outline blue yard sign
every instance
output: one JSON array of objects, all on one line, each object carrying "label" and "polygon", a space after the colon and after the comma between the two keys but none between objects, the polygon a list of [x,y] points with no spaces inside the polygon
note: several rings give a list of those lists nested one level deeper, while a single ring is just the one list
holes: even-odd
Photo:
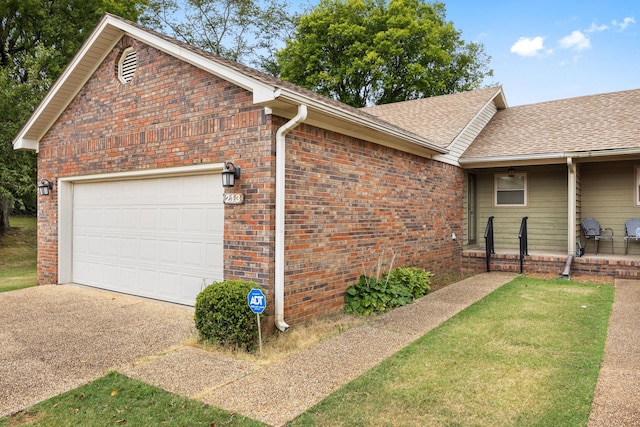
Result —
[{"label": "blue yard sign", "polygon": [[259,289],[253,288],[255,289],[251,289],[247,297],[248,304],[250,308],[253,312],[257,314],[261,314],[265,310],[266,306],[266,298],[263,292]]}]

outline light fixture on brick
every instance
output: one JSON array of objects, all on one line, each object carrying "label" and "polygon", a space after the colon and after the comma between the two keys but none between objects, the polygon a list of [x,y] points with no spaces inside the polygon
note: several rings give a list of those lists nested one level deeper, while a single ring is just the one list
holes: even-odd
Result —
[{"label": "light fixture on brick", "polygon": [[38,188],[40,195],[44,196],[48,196],[53,188],[53,183],[46,179],[41,179],[40,184],[39,183]]},{"label": "light fixture on brick", "polygon": [[221,174],[222,176],[222,184],[224,188],[230,187],[234,187],[235,183],[235,180],[240,178],[241,174],[241,168],[235,165],[231,162],[225,162],[223,170]]}]

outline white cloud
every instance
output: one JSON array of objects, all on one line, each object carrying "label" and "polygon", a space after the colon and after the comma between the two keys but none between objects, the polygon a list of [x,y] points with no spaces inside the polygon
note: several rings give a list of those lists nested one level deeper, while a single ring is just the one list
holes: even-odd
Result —
[{"label": "white cloud", "polygon": [[520,37],[518,41],[510,47],[510,51],[518,55],[527,57],[536,56],[540,54],[540,52],[544,50],[543,38],[539,36],[532,38],[524,37]]},{"label": "white cloud", "polygon": [[599,25],[597,25],[594,21],[594,24],[593,22],[588,30],[586,30],[584,31],[588,33],[597,32],[601,32],[609,29],[609,26],[605,24]]},{"label": "white cloud", "polygon": [[617,27],[620,31],[624,31],[630,24],[635,24],[636,22],[635,18],[631,17],[626,17],[622,22],[618,22],[615,20],[612,21],[612,26]]},{"label": "white cloud", "polygon": [[562,48],[575,50],[580,51],[591,48],[591,43],[589,38],[584,35],[581,31],[576,30],[571,33],[572,34],[561,39],[559,43]]}]

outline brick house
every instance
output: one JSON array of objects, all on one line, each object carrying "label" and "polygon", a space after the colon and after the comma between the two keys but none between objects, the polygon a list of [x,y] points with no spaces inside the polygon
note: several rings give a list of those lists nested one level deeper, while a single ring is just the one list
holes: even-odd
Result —
[{"label": "brick house", "polygon": [[[372,272],[384,250],[396,253],[395,265],[416,265],[435,272],[460,270],[462,243],[451,236],[462,234],[463,171],[454,165],[433,159],[449,151],[428,139],[363,112],[166,37],[111,15],[106,14],[13,142],[15,148],[38,151],[38,180],[53,183],[49,196],[38,197],[38,280],[40,284],[77,283],[190,305],[205,283],[233,278],[255,281],[265,287],[269,299],[268,311],[280,329],[287,328],[284,317],[293,322],[334,312],[342,307],[344,291],[363,271]],[[228,162],[240,167],[241,175],[233,188],[223,189],[219,175]]]},{"label": "brick house", "polygon": [[[90,36],[14,140],[14,148],[37,151],[39,184],[48,184],[49,195],[38,196],[38,280],[40,284],[75,283],[190,305],[205,284],[226,279],[246,279],[264,286],[268,299],[267,313],[277,328],[285,330],[288,324],[341,310],[345,290],[364,272],[373,274],[381,257],[389,261],[393,250],[395,266],[419,266],[435,273],[479,270],[464,254],[480,240],[477,229],[492,208],[481,209],[496,175],[504,174],[507,166],[540,166],[537,157],[479,159],[470,154],[495,141],[510,144],[505,138],[483,136],[508,108],[500,87],[358,110],[107,14]],[[241,170],[234,187],[222,188],[220,174],[235,167]],[[551,185],[567,188],[566,176]],[[537,185],[530,176],[529,190]],[[476,211],[476,184],[479,197]]]}]

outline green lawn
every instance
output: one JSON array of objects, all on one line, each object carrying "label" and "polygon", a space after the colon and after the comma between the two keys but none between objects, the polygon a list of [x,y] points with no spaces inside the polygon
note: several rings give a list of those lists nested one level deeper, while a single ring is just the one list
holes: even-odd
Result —
[{"label": "green lawn", "polygon": [[[614,292],[613,286],[571,282],[564,280],[549,281],[520,277],[486,297],[336,392],[288,425],[297,426],[586,426],[603,352]],[[217,425],[253,426],[260,423],[180,397],[118,374],[113,373],[94,382],[43,402],[11,418],[0,419],[0,425],[60,426],[75,425],[100,426],[125,424],[130,425],[204,426]]]},{"label": "green lawn", "polygon": [[0,292],[23,288],[37,285],[36,257],[37,245],[36,217],[15,216],[10,218],[10,224],[11,228],[6,235],[0,238]]},{"label": "green lawn", "polygon": [[12,426],[16,425],[50,427],[75,426],[116,426],[120,425],[135,426],[187,426],[191,427],[230,426],[263,426],[264,424],[170,393],[137,380],[131,379],[118,373],[112,372],[106,376],[88,384],[40,403],[26,411],[9,418],[0,419],[0,426]]},{"label": "green lawn", "polygon": [[581,284],[564,280],[546,281],[520,277],[496,291],[335,393],[294,421],[292,426],[365,426],[586,426],[603,353],[614,290],[611,286]]}]

